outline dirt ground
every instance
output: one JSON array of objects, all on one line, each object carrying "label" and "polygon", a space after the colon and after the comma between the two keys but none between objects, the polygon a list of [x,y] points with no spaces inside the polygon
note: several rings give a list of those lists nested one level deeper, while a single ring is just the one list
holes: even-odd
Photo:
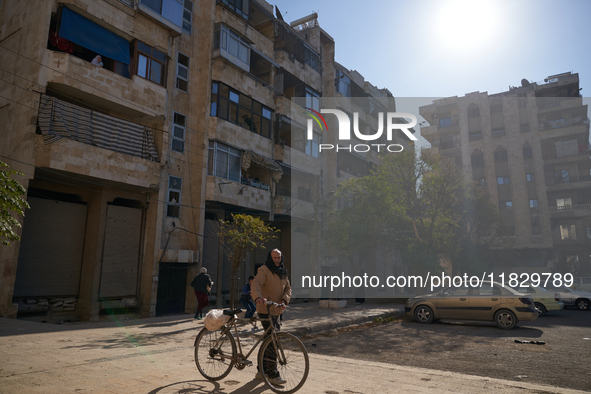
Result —
[{"label": "dirt ground", "polygon": [[[591,311],[566,310],[551,313],[533,322],[524,322],[512,330],[502,330],[487,322],[466,322],[446,321],[423,325],[405,317],[353,327],[304,339],[308,352],[358,359],[457,372],[495,378],[529,382],[587,391],[591,391]],[[516,343],[515,340],[544,341],[544,345],[525,343]]]}]

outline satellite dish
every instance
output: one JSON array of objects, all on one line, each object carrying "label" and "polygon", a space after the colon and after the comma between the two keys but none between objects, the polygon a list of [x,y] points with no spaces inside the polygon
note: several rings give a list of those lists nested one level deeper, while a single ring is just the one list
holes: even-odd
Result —
[{"label": "satellite dish", "polygon": [[521,84],[523,88],[524,87],[530,86],[530,82],[526,79],[525,78],[521,80]]}]

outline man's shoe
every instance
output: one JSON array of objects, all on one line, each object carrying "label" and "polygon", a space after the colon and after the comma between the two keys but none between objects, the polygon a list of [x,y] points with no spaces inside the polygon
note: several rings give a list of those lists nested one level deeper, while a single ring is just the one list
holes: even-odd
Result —
[{"label": "man's shoe", "polygon": [[263,377],[262,373],[259,371],[258,371],[255,376],[256,381],[257,380],[262,380],[260,381],[264,380]]},{"label": "man's shoe", "polygon": [[286,380],[280,376],[276,376],[278,377],[270,378],[268,379],[270,384],[277,385],[282,385],[286,383]]}]

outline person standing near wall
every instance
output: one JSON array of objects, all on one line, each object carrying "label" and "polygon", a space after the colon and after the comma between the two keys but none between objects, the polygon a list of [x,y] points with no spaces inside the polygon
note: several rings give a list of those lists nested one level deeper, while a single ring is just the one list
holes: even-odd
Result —
[{"label": "person standing near wall", "polygon": [[209,305],[208,296],[214,283],[209,276],[205,267],[202,267],[199,274],[193,279],[190,285],[194,288],[197,301],[197,310],[194,318],[200,320],[203,318],[203,309]]}]

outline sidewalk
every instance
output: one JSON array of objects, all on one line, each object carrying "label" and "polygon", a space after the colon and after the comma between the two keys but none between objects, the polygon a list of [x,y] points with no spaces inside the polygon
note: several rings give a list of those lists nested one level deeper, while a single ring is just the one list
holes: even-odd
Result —
[{"label": "sidewalk", "polygon": [[[234,370],[225,378],[217,382],[209,382],[198,373],[193,360],[193,342],[203,323],[187,314],[154,318],[125,320],[121,317],[105,322],[51,324],[0,318],[0,393],[181,393],[271,393],[260,381],[253,380],[255,369]],[[362,362],[352,359],[312,354],[310,358],[311,367],[308,379],[300,393],[473,393],[477,392],[526,393],[577,393],[577,391],[419,368],[412,368],[382,363]],[[281,330],[303,336],[387,316],[403,314],[403,304],[368,303],[360,305],[350,305],[342,309],[318,309],[318,303],[294,304],[288,307]]]}]

